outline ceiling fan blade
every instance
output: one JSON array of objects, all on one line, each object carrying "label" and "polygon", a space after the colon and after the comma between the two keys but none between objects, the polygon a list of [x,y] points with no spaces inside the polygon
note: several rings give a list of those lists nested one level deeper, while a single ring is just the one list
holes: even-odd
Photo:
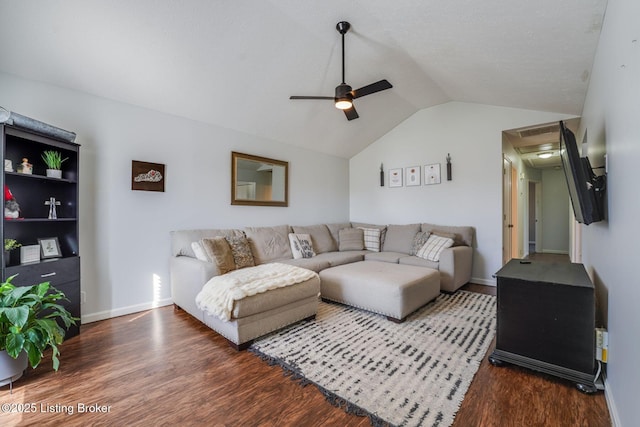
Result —
[{"label": "ceiling fan blade", "polygon": [[355,107],[352,106],[351,108],[343,110],[346,116],[349,121],[359,118],[359,116],[356,110],[355,111]]},{"label": "ceiling fan blade", "polygon": [[357,98],[375,93],[384,90],[394,87],[385,79],[379,81],[363,87],[353,91],[353,99]]},{"label": "ceiling fan blade", "polygon": [[298,99],[315,99],[328,100],[332,100],[336,99],[334,97],[320,96],[290,96],[289,100],[290,98],[291,100]]}]

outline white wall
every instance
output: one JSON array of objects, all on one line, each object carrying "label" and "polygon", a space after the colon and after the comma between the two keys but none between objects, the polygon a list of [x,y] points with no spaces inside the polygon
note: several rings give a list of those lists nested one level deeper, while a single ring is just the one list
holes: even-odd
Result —
[{"label": "white wall", "polygon": [[[475,283],[495,284],[492,275],[501,267],[502,241],[501,219],[502,209],[502,130],[567,119],[567,115],[466,103],[451,102],[419,111],[350,160],[350,217],[352,221],[363,221],[382,224],[420,222],[428,222],[446,225],[470,225],[476,228],[476,243],[472,276]],[[379,186],[379,168],[382,161],[385,169],[441,163],[443,180],[439,185],[393,188]],[[452,157],[453,181],[446,181],[445,165],[447,153]]]},{"label": "white wall", "polygon": [[562,169],[544,169],[541,174],[542,178],[542,251],[548,253],[554,253],[569,254],[569,238],[570,202],[566,178]]},{"label": "white wall", "polygon": [[[81,307],[84,322],[146,309],[156,305],[170,303],[168,260],[170,252],[169,231],[179,229],[221,227],[242,227],[248,225],[305,224],[348,221],[348,161],[225,129],[18,78],[0,73],[0,105],[8,109],[77,133],[77,142],[81,144],[80,199],[80,238],[82,289],[87,295],[87,302]],[[290,165],[289,208],[230,206],[231,150],[288,161]],[[132,159],[166,164],[166,189],[164,193],[132,191],[130,185]]]},{"label": "white wall", "polygon": [[598,305],[609,331],[610,358],[607,368],[606,395],[616,425],[628,427],[637,425],[640,418],[640,407],[638,403],[638,385],[640,381],[640,341],[638,330],[640,323],[640,283],[638,271],[640,232],[640,202],[637,173],[640,160],[640,29],[638,22],[640,3],[636,0],[611,0],[608,4],[603,27],[592,71],[579,134],[577,140],[581,142],[586,129],[587,133],[587,150],[593,167],[604,164],[603,153],[608,155],[607,209],[607,221],[583,226],[583,260],[595,283],[599,298]]}]

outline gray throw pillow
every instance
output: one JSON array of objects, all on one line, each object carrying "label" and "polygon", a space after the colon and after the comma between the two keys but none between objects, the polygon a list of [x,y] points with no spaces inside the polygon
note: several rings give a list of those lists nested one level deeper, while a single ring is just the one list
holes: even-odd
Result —
[{"label": "gray throw pillow", "polygon": [[346,228],[339,231],[339,251],[364,250],[364,230],[357,228]]}]

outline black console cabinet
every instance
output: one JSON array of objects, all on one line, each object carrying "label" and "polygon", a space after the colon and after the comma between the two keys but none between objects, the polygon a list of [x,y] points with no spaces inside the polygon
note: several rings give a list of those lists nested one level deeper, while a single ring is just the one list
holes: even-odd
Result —
[{"label": "black console cabinet", "polygon": [[497,272],[497,327],[496,348],[489,358],[491,364],[498,365],[506,362],[567,379],[576,383],[583,392],[595,392],[595,295],[594,288],[582,264],[568,263],[544,263],[525,260],[513,259]]},{"label": "black console cabinet", "polygon": [[[3,257],[2,266],[2,279],[18,274],[11,282],[17,286],[29,286],[47,281],[57,289],[63,292],[69,301],[60,302],[74,317],[80,317],[80,265],[79,242],[78,201],[79,145],[74,143],[43,135],[36,132],[0,123],[0,145],[2,149],[3,159],[11,161],[13,171],[5,169],[1,175],[3,184],[8,187],[20,206],[20,217],[16,219],[4,218],[0,229],[1,239],[16,239],[21,245],[38,245],[38,238],[57,238],[60,247],[61,257],[20,264],[20,250],[14,250],[8,259]],[[46,166],[40,155],[46,150],[53,150],[61,152],[63,158],[69,158],[62,164],[63,172],[62,178],[51,178],[46,176]],[[51,196],[61,203],[56,207],[57,219],[49,219],[49,206],[44,204]],[[32,175],[17,172],[17,167],[21,162],[24,157],[33,165]],[[65,338],[69,338],[79,333],[79,326],[72,326],[67,332]]]}]

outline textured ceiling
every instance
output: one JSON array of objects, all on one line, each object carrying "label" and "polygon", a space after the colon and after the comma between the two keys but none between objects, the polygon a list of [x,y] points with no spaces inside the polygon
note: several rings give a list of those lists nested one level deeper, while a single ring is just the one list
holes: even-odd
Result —
[{"label": "textured ceiling", "polygon": [[[419,0],[392,2],[385,0],[324,0],[320,2],[285,0],[212,1],[208,0],[112,0],[16,1],[0,0],[0,71],[304,147],[348,159],[420,109],[454,100],[580,115],[607,0],[448,0]],[[357,88],[386,77],[395,88],[355,100],[360,118],[349,122],[329,101],[290,101],[289,95],[331,95],[340,80],[340,37],[334,26],[343,19],[353,24],[346,38],[346,82]]]}]

